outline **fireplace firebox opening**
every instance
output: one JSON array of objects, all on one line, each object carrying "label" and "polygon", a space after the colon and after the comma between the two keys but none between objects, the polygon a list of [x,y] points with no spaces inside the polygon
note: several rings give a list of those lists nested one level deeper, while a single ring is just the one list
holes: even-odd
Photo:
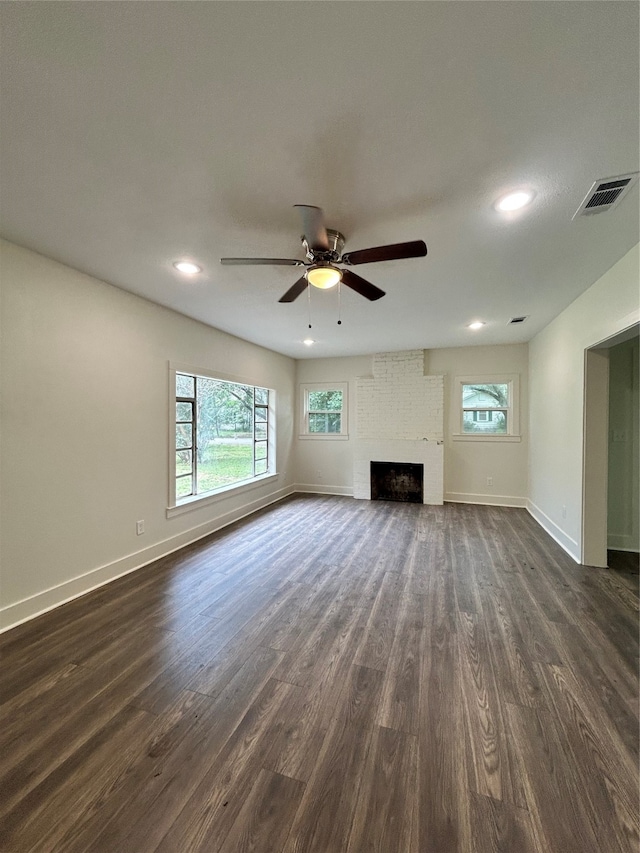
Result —
[{"label": "fireplace firebox opening", "polygon": [[423,494],[424,464],[412,463],[403,463],[370,461],[371,479],[371,500],[380,500],[423,503],[424,498]]}]

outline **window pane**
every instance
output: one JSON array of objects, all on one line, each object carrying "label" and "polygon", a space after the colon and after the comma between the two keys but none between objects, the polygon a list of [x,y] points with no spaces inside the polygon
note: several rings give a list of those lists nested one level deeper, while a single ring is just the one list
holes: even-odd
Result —
[{"label": "window pane", "polygon": [[176,424],[176,449],[183,448],[192,446],[192,424]]},{"label": "window pane", "polygon": [[256,460],[255,465],[255,474],[258,475],[262,474],[267,473],[267,462],[266,458],[262,460]]},{"label": "window pane", "polygon": [[203,450],[198,449],[197,490],[200,493],[251,478],[253,466],[253,443],[250,437],[249,438],[225,439],[213,441]]},{"label": "window pane", "polygon": [[489,434],[506,434],[507,430],[507,416],[505,412],[492,410],[481,410],[477,411],[464,411],[463,416],[463,433]]},{"label": "window pane", "polygon": [[176,421],[193,421],[193,406],[191,403],[181,402],[176,402]]},{"label": "window pane", "polygon": [[462,404],[464,408],[508,408],[510,404],[509,399],[509,384],[463,384],[462,389]]},{"label": "window pane", "polygon": [[194,377],[182,374],[176,374],[176,396],[181,397],[193,397],[195,388]]},{"label": "window pane", "polygon": [[192,481],[191,474],[187,476],[179,477],[176,481],[176,498],[180,498],[188,496],[192,494]]},{"label": "window pane", "polygon": [[325,413],[313,413],[309,414],[309,433],[340,433],[341,425],[341,415],[338,413],[327,412]]},{"label": "window pane", "polygon": [[327,418],[327,414],[309,414],[309,433],[324,433],[328,432]]},{"label": "window pane", "polygon": [[[259,464],[258,474],[266,473],[268,464],[268,437],[271,433],[269,421],[269,389],[220,380],[209,377],[176,373],[176,393],[178,397],[194,397],[193,403],[176,400],[176,498],[205,493],[227,486],[250,480],[254,475],[255,459]],[[257,436],[261,443],[256,445],[254,440]]]},{"label": "window pane", "polygon": [[176,476],[178,476],[191,473],[192,469],[192,450],[178,450],[176,453]]},{"label": "window pane", "polygon": [[342,411],[342,391],[336,390],[330,390],[328,391],[310,391],[308,397],[308,407],[309,411]]}]

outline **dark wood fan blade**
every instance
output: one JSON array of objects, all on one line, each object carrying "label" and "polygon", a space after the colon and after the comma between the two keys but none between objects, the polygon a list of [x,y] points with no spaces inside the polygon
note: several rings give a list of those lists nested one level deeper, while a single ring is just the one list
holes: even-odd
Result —
[{"label": "dark wood fan blade", "polygon": [[344,254],[341,260],[345,264],[354,265],[375,262],[426,256],[427,252],[427,248],[424,241],[412,241],[404,243],[393,244],[356,251]]},{"label": "dark wood fan blade", "polygon": [[293,205],[300,213],[302,220],[304,236],[309,247],[314,250],[329,251],[329,243],[324,221],[324,215],[322,209],[318,207],[306,205]]},{"label": "dark wood fan blade", "polygon": [[304,265],[303,261],[295,259],[269,258],[221,258],[221,265],[278,265],[297,266]]},{"label": "dark wood fan blade", "polygon": [[293,301],[307,288],[308,284],[306,276],[302,276],[279,300],[280,303],[288,303]]},{"label": "dark wood fan blade", "polygon": [[385,292],[353,272],[349,270],[342,270],[342,283],[355,291],[369,300],[374,301],[384,296]]}]

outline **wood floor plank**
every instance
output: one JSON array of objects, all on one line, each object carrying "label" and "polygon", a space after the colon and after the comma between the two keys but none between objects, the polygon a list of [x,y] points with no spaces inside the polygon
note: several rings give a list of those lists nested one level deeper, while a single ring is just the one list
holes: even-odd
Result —
[{"label": "wood floor plank", "polygon": [[280,853],[288,835],[291,823],[300,801],[304,788],[304,784],[284,776],[262,769],[259,774],[255,784],[245,802],[229,834],[219,849],[219,853]]},{"label": "wood floor plank", "polygon": [[542,853],[543,848],[536,834],[528,811],[504,802],[499,802],[479,794],[471,794],[471,817],[473,848],[473,853],[525,853]]},{"label": "wood floor plank", "polygon": [[607,729],[611,731],[611,738],[620,738],[625,745],[629,758],[637,765],[640,758],[640,745],[638,735],[638,698],[637,679],[635,689],[633,679],[615,656],[606,643],[601,647],[602,636],[598,633],[588,637],[578,626],[557,626],[558,647],[562,646],[564,663],[578,678],[594,707],[607,722]]},{"label": "wood floor plank", "polygon": [[[130,755],[139,750],[139,738],[148,731],[150,714],[128,707],[119,712],[22,799],[11,811],[4,815],[0,827],[0,849],[29,851],[37,849],[53,851],[61,849],[59,845],[68,826],[67,807],[72,802],[74,813],[81,814],[93,808],[109,791],[129,765]],[[95,773],[94,766],[102,768],[98,777]]]},{"label": "wood floor plank", "polygon": [[127,850],[154,849],[165,835],[204,775],[215,761],[224,744],[260,692],[279,660],[281,653],[268,649],[258,649],[245,663],[223,691],[209,705],[189,734],[176,749],[171,749],[163,755],[159,770],[152,774],[146,773],[143,785],[140,780],[122,793],[128,795],[119,809],[92,843],[96,853],[108,850]]},{"label": "wood floor plank", "polygon": [[308,782],[286,843],[282,853],[325,853],[329,851],[345,850],[354,816],[361,782],[372,735],[371,730],[361,726],[345,724],[343,718],[333,722],[327,735],[314,772]]},{"label": "wood floor plank", "polygon": [[511,737],[521,764],[521,774],[524,782],[527,807],[535,827],[534,831],[542,843],[542,850],[557,851],[564,853],[602,853],[602,849],[594,833],[590,816],[590,805],[580,789],[574,767],[566,760],[550,713],[541,709],[527,708],[523,706],[507,705],[507,717]]},{"label": "wood floor plank", "polygon": [[[119,817],[133,797],[139,794],[149,785],[162,778],[167,763],[173,755],[182,749],[183,744],[199,732],[213,704],[213,699],[190,691],[183,691],[171,708],[159,717],[154,717],[145,735],[136,743],[137,749],[117,781],[93,807],[67,821],[65,832],[60,841],[59,850],[71,853],[81,853],[98,848],[98,840],[105,829],[119,822]],[[93,767],[95,772],[102,773],[102,766]]]},{"label": "wood floor plank", "polygon": [[356,656],[356,663],[373,669],[386,670],[393,643],[397,618],[400,605],[400,601],[406,582],[406,576],[393,572],[385,572],[369,619],[366,628],[361,648]]},{"label": "wood floor plank", "polygon": [[420,712],[419,708],[420,688],[420,680],[423,669],[425,602],[425,597],[404,593],[400,600],[393,643],[385,676],[383,695],[378,718],[379,725],[409,734],[417,735],[420,727]]},{"label": "wood floor plank", "polygon": [[594,834],[598,839],[601,849],[607,849],[614,853],[626,853],[640,848],[640,822],[636,798],[630,796],[636,782],[637,766],[631,761],[623,742],[611,737],[608,730],[606,740],[601,734],[608,726],[608,721],[569,668],[550,665],[540,665],[541,674],[556,712],[556,719],[564,721],[562,732],[562,747],[569,764],[573,767],[581,788],[587,795],[591,804],[590,815]]},{"label": "wood floor plank", "polygon": [[482,615],[487,628],[493,671],[496,679],[498,691],[504,702],[534,706],[543,705],[545,700],[541,690],[535,665],[519,629],[509,616],[510,604],[504,590],[491,589],[482,595]]},{"label": "wood floor plank", "polygon": [[461,650],[461,663],[460,674],[464,708],[465,736],[468,752],[469,785],[471,790],[499,801],[509,802],[517,806],[525,806],[522,785],[508,739],[503,719],[503,703],[494,680],[492,661],[486,634],[477,614],[466,614],[461,612],[458,619]]},{"label": "wood floor plank", "polygon": [[247,850],[297,853],[636,853],[638,845],[638,566],[626,556],[610,555],[610,570],[576,565],[524,509],[448,504],[439,507],[313,495],[292,496],[0,637],[1,844],[12,853],[222,853]]},{"label": "wood floor plank", "polygon": [[249,795],[262,766],[266,763],[274,736],[288,724],[290,702],[301,689],[270,678],[221,750],[215,762],[204,775],[157,848],[157,853],[172,853],[180,851],[215,853],[223,843],[239,815],[243,805]]},{"label": "wood floor plank", "polygon": [[417,833],[413,830],[419,807],[416,782],[417,760],[416,738],[412,735],[379,726],[374,730],[360,789],[346,849],[347,853],[359,853],[366,850],[388,853],[417,853]]},{"label": "wood floor plank", "polygon": [[[3,751],[4,760],[0,770],[0,780],[4,793],[3,801],[0,805],[0,813],[38,784],[50,772],[61,763],[130,702],[131,697],[156,675],[154,655],[168,646],[158,643],[155,648],[143,645],[129,652],[126,661],[121,659],[122,671],[118,672],[116,667],[110,667],[108,672],[77,667],[60,686],[60,691],[52,690],[31,715],[9,722],[6,727],[12,736],[12,741]],[[16,726],[22,729],[30,721],[33,725],[31,731],[15,733]]]},{"label": "wood floor plank", "polygon": [[457,635],[453,634],[441,640],[439,645],[429,644],[425,650],[425,674],[421,681],[420,711],[421,726],[418,738],[418,790],[419,796],[418,829],[419,850],[471,851],[470,807],[467,780],[467,759],[463,713],[463,698],[460,677],[460,651]]},{"label": "wood floor plank", "polygon": [[327,679],[309,688],[301,688],[289,710],[289,723],[278,732],[264,761],[264,766],[282,774],[306,782],[313,773],[332,721],[341,720],[345,725],[369,728],[373,726],[379,706],[379,698],[382,686],[382,675],[379,671],[352,665],[352,656],[347,650],[338,667]]}]

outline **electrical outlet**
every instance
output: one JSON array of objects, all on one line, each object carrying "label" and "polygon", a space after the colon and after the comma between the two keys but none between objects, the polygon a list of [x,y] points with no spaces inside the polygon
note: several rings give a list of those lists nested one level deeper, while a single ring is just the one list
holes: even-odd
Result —
[{"label": "electrical outlet", "polygon": [[141,535],[144,534],[145,530],[145,524],[144,520],[138,520],[136,523],[136,531],[137,535]]},{"label": "electrical outlet", "polygon": [[493,486],[493,478],[492,476],[488,476],[487,479],[487,486]]}]

